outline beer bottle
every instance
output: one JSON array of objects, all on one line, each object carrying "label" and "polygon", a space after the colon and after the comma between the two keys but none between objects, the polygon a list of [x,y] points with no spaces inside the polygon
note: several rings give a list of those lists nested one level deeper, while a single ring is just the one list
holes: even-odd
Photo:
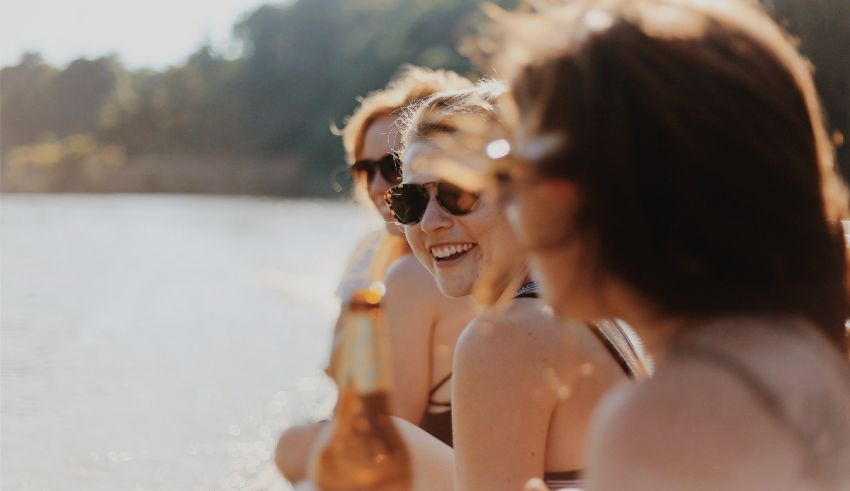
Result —
[{"label": "beer bottle", "polygon": [[390,387],[388,359],[389,355],[381,320],[381,303],[384,285],[378,283],[355,291],[343,316],[343,339],[333,365],[334,377],[338,386],[339,394],[330,434],[314,455],[312,466],[313,482],[321,491],[404,491],[410,488],[412,475],[409,453],[391,419],[389,412],[388,392]]}]

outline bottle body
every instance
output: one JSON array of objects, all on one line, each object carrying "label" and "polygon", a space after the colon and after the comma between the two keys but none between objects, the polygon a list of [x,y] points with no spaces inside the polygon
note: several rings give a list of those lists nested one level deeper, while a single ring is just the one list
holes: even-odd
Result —
[{"label": "bottle body", "polygon": [[339,394],[330,435],[315,455],[313,481],[322,491],[404,491],[411,487],[411,469],[409,453],[389,414],[389,375],[388,356],[380,312],[380,296],[373,291],[357,291],[353,297],[344,319],[343,342],[334,367]]}]

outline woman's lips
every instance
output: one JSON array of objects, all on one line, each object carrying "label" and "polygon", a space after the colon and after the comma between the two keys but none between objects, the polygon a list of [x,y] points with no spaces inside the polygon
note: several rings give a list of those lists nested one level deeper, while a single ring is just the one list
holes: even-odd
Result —
[{"label": "woman's lips", "polygon": [[465,256],[473,249],[477,246],[475,243],[454,243],[452,244],[443,244],[429,247],[429,250],[436,264],[440,266],[452,264]]}]

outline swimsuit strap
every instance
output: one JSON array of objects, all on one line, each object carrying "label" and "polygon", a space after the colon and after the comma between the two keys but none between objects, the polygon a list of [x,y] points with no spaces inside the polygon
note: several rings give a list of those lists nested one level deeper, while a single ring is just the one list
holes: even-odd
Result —
[{"label": "swimsuit strap", "polygon": [[640,349],[634,343],[623,325],[617,320],[602,320],[588,323],[592,331],[605,346],[628,376],[633,379],[642,379],[647,377],[651,370],[648,361],[642,358]]},{"label": "swimsuit strap", "polygon": [[614,343],[602,329],[595,323],[592,322],[588,324],[593,328],[591,330],[596,336],[605,346],[625,373],[631,378],[635,378],[635,374],[618,347]]},{"label": "swimsuit strap", "polygon": [[532,280],[530,280],[523,283],[514,295],[513,299],[522,298],[538,298],[537,291],[539,288],[536,282]]},{"label": "swimsuit strap", "polygon": [[446,407],[451,407],[451,402],[446,402],[434,401],[433,398],[437,391],[450,380],[453,374],[452,372],[449,372],[444,378],[429,391],[428,400],[429,406]]},{"label": "swimsuit strap", "polygon": [[560,489],[565,487],[570,488],[580,487],[584,484],[581,477],[582,470],[573,470],[571,471],[549,472],[544,473],[543,479],[548,488],[552,490]]}]

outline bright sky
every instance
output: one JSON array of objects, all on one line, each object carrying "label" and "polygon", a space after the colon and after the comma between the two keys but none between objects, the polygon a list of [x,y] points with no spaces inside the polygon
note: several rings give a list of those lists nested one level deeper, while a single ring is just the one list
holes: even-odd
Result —
[{"label": "bright sky", "polygon": [[96,57],[116,52],[128,68],[159,68],[180,63],[192,52],[208,40],[218,50],[224,52],[238,50],[231,42],[231,27],[242,15],[265,3],[276,3],[281,0],[2,0],[0,4],[0,66],[16,64],[24,51],[40,51],[48,62],[63,67],[69,62],[81,56]]}]

